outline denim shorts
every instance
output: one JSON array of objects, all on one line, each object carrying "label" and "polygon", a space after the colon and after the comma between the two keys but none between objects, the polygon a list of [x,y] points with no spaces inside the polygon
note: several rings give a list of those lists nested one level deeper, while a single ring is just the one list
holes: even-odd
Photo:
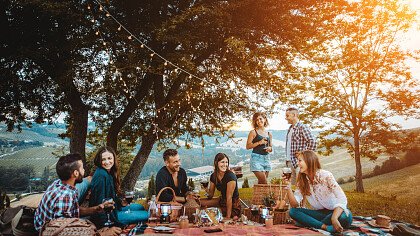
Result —
[{"label": "denim shorts", "polygon": [[251,155],[250,166],[250,170],[253,171],[270,171],[272,170],[271,167],[269,155],[263,155],[255,153],[252,153]]}]

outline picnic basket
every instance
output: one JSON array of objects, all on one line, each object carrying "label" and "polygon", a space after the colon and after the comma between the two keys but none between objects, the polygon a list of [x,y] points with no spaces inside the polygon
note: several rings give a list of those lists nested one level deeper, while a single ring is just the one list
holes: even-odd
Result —
[{"label": "picnic basket", "polygon": [[156,199],[159,199],[160,196],[163,191],[167,190],[171,190],[173,195],[173,199],[169,202],[165,202],[157,201],[158,215],[159,216],[161,215],[161,211],[160,208],[161,204],[170,204],[171,206],[171,210],[172,212],[170,216],[171,223],[172,222],[178,221],[177,220],[181,213],[182,205],[182,204],[177,202],[176,199],[176,195],[174,190],[170,187],[164,187],[159,191],[157,196]]},{"label": "picnic basket", "polygon": [[[264,197],[271,195],[274,199],[278,199],[283,200],[283,192],[282,187],[287,187],[284,185],[277,184],[273,184],[269,183],[271,184],[255,184],[253,188],[254,188],[254,193],[252,199],[252,204],[257,205],[264,205],[263,201]],[[275,210],[272,212],[274,223],[275,224],[286,224],[289,218],[289,211],[287,210],[277,211],[279,210]],[[250,209],[244,209],[244,212],[248,219],[253,219],[258,222],[263,223],[262,220],[263,219],[252,217]]]}]

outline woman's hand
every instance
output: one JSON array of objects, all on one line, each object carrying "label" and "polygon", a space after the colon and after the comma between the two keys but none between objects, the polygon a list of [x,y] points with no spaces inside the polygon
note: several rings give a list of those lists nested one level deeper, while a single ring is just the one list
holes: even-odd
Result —
[{"label": "woman's hand", "polygon": [[271,151],[272,153],[272,147],[268,146],[270,147],[266,147],[263,149],[270,153]]},{"label": "woman's hand", "polygon": [[336,232],[340,232],[340,234],[343,230],[343,228],[338,220],[339,219],[331,219],[332,224]]}]

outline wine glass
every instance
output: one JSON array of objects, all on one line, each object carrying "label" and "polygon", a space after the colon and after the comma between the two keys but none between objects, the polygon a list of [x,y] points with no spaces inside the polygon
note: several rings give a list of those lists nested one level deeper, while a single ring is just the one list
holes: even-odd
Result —
[{"label": "wine glass", "polygon": [[290,180],[292,172],[290,167],[285,167],[281,170],[283,171],[283,175],[285,176],[287,180]]},{"label": "wine glass", "polygon": [[128,211],[127,209],[126,213],[131,213],[130,208],[132,200],[133,202],[134,196],[134,191],[126,191],[125,194],[125,199],[128,203]]},{"label": "wine glass", "polygon": [[257,215],[258,217],[259,209],[257,205],[256,205],[252,205],[251,208],[251,212],[252,218],[255,222],[256,220]]},{"label": "wine glass", "polygon": [[115,223],[110,220],[110,214],[112,211],[114,207],[113,202],[114,204],[114,202],[113,198],[104,198],[102,202],[104,205],[104,211],[106,212],[107,216],[107,222],[104,223],[104,226],[111,226]]}]

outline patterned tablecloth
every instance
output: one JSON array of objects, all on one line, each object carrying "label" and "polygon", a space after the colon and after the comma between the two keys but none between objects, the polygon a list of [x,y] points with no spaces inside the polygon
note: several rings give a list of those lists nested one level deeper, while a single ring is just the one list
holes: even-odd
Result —
[{"label": "patterned tablecloth", "polygon": [[[280,225],[274,225],[272,228],[268,228],[260,226],[234,225],[222,225],[218,226],[224,231],[222,232],[208,233],[208,235],[226,235],[235,236],[254,235],[258,236],[259,235],[263,236],[268,235],[322,235],[321,233],[304,228],[299,228],[291,224],[284,224]],[[215,227],[204,227],[200,228],[175,229],[173,235],[201,235],[206,234],[203,230],[213,228]],[[154,230],[149,228],[143,233],[146,235],[155,235]]]}]

